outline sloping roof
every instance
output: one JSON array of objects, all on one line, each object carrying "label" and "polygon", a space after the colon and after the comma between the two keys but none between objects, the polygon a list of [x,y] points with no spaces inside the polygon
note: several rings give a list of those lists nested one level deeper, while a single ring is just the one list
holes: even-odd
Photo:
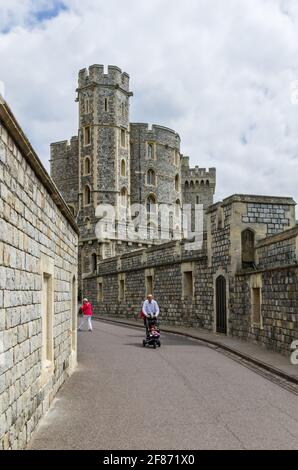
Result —
[{"label": "sloping roof", "polygon": [[20,126],[8,105],[0,94],[0,123],[4,126],[23,156],[31,167],[38,178],[42,183],[57,206],[68,221],[76,233],[79,234],[79,230],[73,215],[63,198],[55,184],[47,172],[43,165]]}]

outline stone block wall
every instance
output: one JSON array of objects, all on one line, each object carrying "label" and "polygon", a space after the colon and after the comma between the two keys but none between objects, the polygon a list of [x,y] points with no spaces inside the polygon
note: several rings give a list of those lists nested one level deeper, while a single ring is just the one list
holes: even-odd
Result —
[{"label": "stone block wall", "polygon": [[[24,449],[40,419],[46,412],[57,391],[71,372],[76,363],[76,343],[75,324],[72,323],[76,296],[77,260],[78,237],[74,221],[64,202],[55,189],[48,176],[35,155],[21,131],[14,128],[15,135],[11,136],[5,120],[9,113],[2,103],[0,109],[0,367],[0,449]],[[52,315],[52,361],[49,369],[43,356],[44,346],[44,321],[43,310]],[[43,290],[45,279],[45,275],[49,281],[47,293]],[[9,123],[14,118],[10,115]]]}]

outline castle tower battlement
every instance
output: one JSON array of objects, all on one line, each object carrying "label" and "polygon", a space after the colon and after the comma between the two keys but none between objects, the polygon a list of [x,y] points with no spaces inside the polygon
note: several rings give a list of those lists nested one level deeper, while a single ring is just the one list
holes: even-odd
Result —
[{"label": "castle tower battlement", "polygon": [[104,69],[104,65],[95,64],[90,66],[79,71],[78,81],[78,85],[79,89],[87,86],[96,84],[108,86],[113,86],[118,87],[129,93],[129,76],[126,72],[122,72],[122,71],[119,67],[111,65],[108,66],[107,73],[105,73]]}]

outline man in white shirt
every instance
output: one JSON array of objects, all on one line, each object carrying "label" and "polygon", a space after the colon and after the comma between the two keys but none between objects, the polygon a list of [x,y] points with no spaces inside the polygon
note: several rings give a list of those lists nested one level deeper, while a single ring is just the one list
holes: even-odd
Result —
[{"label": "man in white shirt", "polygon": [[158,304],[153,298],[152,294],[149,294],[143,304],[142,310],[144,315],[144,326],[145,324],[147,334],[148,334],[147,323],[147,319],[151,318],[154,316],[158,317],[159,313],[159,308]]}]

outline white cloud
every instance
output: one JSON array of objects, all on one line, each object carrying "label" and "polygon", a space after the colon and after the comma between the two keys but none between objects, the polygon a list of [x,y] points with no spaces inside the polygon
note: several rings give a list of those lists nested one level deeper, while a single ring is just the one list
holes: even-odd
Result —
[{"label": "white cloud", "polygon": [[153,0],[149,2],[108,0],[67,0],[63,2],[67,8],[48,21],[31,21],[42,8],[52,7],[55,2],[25,0],[19,9],[19,1],[0,0],[2,18],[0,29],[9,31],[0,35],[0,79],[6,84],[6,97],[44,162],[48,159],[50,142],[67,138],[77,132],[77,111],[74,103],[77,73],[79,69],[94,63],[115,64],[130,74],[133,92],[131,121],[155,122],[172,127],[181,135],[183,153],[191,155],[191,163],[206,167],[216,166],[218,173],[217,197],[224,197],[235,192],[284,195],[293,195],[298,202],[297,178],[298,172],[298,106],[291,104],[291,82],[298,79],[298,6],[296,0],[191,0]]}]

